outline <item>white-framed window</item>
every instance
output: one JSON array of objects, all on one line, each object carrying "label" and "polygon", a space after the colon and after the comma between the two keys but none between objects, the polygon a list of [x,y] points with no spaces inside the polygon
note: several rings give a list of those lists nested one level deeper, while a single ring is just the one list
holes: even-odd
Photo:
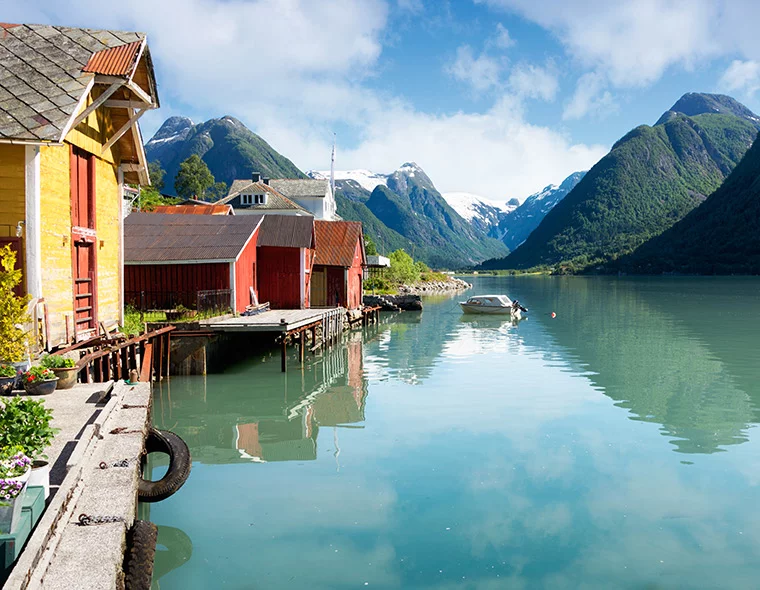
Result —
[{"label": "white-framed window", "polygon": [[253,195],[249,194],[242,194],[241,197],[241,204],[244,205],[252,205],[253,203]]},{"label": "white-framed window", "polygon": [[254,195],[254,203],[257,204],[265,204],[266,202],[266,198],[264,194],[258,194]]}]

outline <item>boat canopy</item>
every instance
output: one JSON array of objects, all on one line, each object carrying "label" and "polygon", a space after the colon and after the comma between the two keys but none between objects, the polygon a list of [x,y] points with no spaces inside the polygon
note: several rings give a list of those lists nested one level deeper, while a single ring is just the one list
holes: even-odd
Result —
[{"label": "boat canopy", "polygon": [[512,302],[506,295],[479,295],[477,296],[473,296],[468,299],[466,303],[472,305],[479,305],[491,307],[508,307],[512,306]]}]

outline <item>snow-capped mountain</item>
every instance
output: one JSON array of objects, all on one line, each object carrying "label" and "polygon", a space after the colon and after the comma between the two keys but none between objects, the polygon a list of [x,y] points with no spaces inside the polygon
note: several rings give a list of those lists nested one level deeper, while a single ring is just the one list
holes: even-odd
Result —
[{"label": "snow-capped mountain", "polygon": [[462,217],[473,225],[492,236],[491,230],[497,226],[504,217],[516,209],[519,205],[519,201],[514,199],[502,204],[497,204],[480,196],[464,192],[451,192],[441,194],[448,204]]},{"label": "snow-capped mountain", "polygon": [[[336,186],[339,181],[351,181],[355,182],[361,187],[371,193],[377,185],[387,186],[388,175],[378,174],[362,168],[357,170],[335,171]],[[315,179],[330,180],[330,171],[325,171],[309,170],[307,175]]]},{"label": "snow-capped mountain", "polygon": [[583,171],[571,174],[559,185],[548,185],[540,191],[531,195],[515,210],[509,215],[504,217],[498,225],[497,232],[494,236],[501,240],[510,250],[516,249],[540,223],[549,211],[561,201],[578,183],[587,172]]}]

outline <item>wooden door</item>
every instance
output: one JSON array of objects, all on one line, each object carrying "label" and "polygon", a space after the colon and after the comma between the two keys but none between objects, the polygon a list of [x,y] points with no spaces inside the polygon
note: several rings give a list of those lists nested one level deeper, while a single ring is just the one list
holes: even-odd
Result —
[{"label": "wooden door", "polygon": [[327,286],[326,269],[321,269],[317,270],[313,270],[311,278],[311,289],[310,298],[312,307],[323,307],[327,306]]},{"label": "wooden door", "polygon": [[75,326],[75,334],[77,338],[85,337],[92,331],[96,329],[98,317],[97,310],[97,240],[95,208],[95,188],[94,159],[92,155],[76,147],[72,147],[71,156],[71,204],[72,226],[72,265]]}]

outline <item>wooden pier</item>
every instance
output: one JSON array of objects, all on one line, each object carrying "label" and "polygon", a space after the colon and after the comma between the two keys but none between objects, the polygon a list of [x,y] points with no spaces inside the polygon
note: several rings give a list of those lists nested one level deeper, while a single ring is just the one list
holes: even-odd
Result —
[{"label": "wooden pier", "polygon": [[244,332],[277,333],[281,351],[281,368],[284,373],[287,369],[287,348],[288,340],[297,341],[299,348],[299,358],[303,364],[307,345],[307,333],[310,334],[311,352],[313,353],[319,348],[336,343],[343,331],[346,311],[343,307],[330,308],[289,310],[271,310],[251,316],[243,316],[214,318],[199,322],[200,328],[210,333]]}]

